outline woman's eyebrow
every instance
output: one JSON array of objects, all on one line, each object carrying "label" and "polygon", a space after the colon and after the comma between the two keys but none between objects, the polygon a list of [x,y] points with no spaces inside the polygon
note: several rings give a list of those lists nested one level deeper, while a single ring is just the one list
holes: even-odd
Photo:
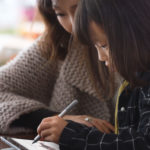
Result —
[{"label": "woman's eyebrow", "polygon": [[92,43],[97,43],[95,42],[99,41],[97,37],[96,37],[94,32],[91,31],[90,34],[90,41],[91,39]]},{"label": "woman's eyebrow", "polygon": [[79,5],[76,4],[72,6],[71,5],[71,9],[73,9],[77,7]]},{"label": "woman's eyebrow", "polygon": [[57,4],[53,4],[52,7],[54,9],[60,9],[60,8]]}]

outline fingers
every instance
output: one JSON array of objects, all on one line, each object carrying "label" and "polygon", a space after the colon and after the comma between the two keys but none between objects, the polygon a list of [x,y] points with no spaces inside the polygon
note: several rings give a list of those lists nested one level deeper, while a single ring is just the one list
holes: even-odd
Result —
[{"label": "fingers", "polygon": [[106,128],[102,120],[100,121],[98,121],[94,119],[92,122],[93,125],[99,130],[104,133],[110,133],[109,129],[107,129],[107,126]]},{"label": "fingers", "polygon": [[44,122],[40,124],[37,130],[38,134],[39,133],[43,130],[45,130],[49,128],[50,127],[50,123],[48,122]]},{"label": "fingers", "polygon": [[57,116],[53,117],[51,117],[43,119],[39,126],[37,130],[38,133],[44,140],[48,140],[52,142],[58,143],[60,136],[63,130],[68,123],[63,119]]},{"label": "fingers", "polygon": [[47,141],[52,141],[56,143],[57,141],[57,137],[56,139],[55,135],[48,135],[50,136],[46,136],[44,140]]},{"label": "fingers", "polygon": [[45,141],[52,141],[56,143],[58,140],[58,136],[57,138],[56,132],[52,131],[48,129],[46,130],[41,131],[41,136],[44,140]]},{"label": "fingers", "polygon": [[100,131],[104,133],[107,133],[102,125],[101,125],[94,123],[94,126]]},{"label": "fingers", "polygon": [[103,121],[102,126],[104,130],[104,133],[108,133],[108,134],[112,132],[110,128],[107,126],[106,125]]},{"label": "fingers", "polygon": [[41,130],[40,134],[43,139],[45,139],[45,137],[50,136],[52,132],[51,131],[50,129],[44,129],[46,130]]},{"label": "fingers", "polygon": [[89,117],[85,115],[67,115],[63,117],[65,120],[71,120],[78,123],[83,124],[87,126],[92,127],[93,126],[90,122],[86,121],[85,122],[85,118]]},{"label": "fingers", "polygon": [[87,125],[85,126],[92,127],[93,125],[93,124],[86,121],[83,121],[82,124]]},{"label": "fingers", "polygon": [[90,117],[87,117],[83,118],[84,122],[82,123],[89,127],[92,127],[93,126],[92,122],[92,118]]},{"label": "fingers", "polygon": [[108,122],[104,120],[104,124],[110,129],[112,129],[110,130],[114,132],[115,131],[115,127]]},{"label": "fingers", "polygon": [[59,123],[57,122],[59,118],[58,116],[55,116],[53,117],[44,118],[41,122],[37,129],[37,131],[39,134],[42,130],[50,128],[52,126],[54,126]]},{"label": "fingers", "polygon": [[47,122],[52,120],[52,117],[48,117],[46,118],[45,118],[41,121],[43,122]]},{"label": "fingers", "polygon": [[114,128],[111,124],[104,120],[98,119],[94,119],[93,118],[92,123],[96,128],[102,132],[107,133],[111,133],[113,131],[114,133]]},{"label": "fingers", "polygon": [[[83,124],[89,127],[95,126],[96,128],[102,132],[107,133],[111,133],[113,131],[114,133],[114,128],[111,124],[104,120],[99,119],[91,117],[92,116],[82,115],[76,115],[78,116],[73,115],[75,116],[69,115],[65,116],[64,115],[64,119],[71,120],[75,122]],[[87,118],[89,120],[84,120]],[[91,118],[91,122],[90,120]]]}]

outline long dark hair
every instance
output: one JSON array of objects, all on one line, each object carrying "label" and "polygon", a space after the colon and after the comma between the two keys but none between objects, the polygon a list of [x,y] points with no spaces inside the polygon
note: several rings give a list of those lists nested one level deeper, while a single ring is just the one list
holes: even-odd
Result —
[{"label": "long dark hair", "polygon": [[[52,5],[51,0],[37,0],[38,8],[46,26],[45,35],[46,35],[44,39],[46,44],[46,42],[49,43],[50,47],[45,53],[45,55],[50,61],[55,61],[56,57],[57,58],[64,60],[66,55],[68,51],[67,50],[71,48],[71,40],[69,40],[73,38],[70,38],[71,35],[65,31],[58,21],[55,13],[53,9],[52,10]],[[87,56],[90,63],[89,65],[90,69],[89,68],[90,74],[89,76],[92,78],[93,83],[95,86],[95,88],[100,99],[106,100],[106,97],[108,97],[108,92],[104,92],[110,90],[108,89],[110,88],[106,87],[107,90],[105,90],[103,84],[107,85],[109,84],[107,84],[101,80],[102,82],[99,81],[99,86],[97,86],[97,81],[99,80],[98,63],[99,63],[97,58],[96,51],[92,51],[90,50],[94,48],[90,46],[90,47],[85,46],[85,49],[88,50],[89,55]],[[106,72],[107,72],[107,68],[102,64],[101,64]]]},{"label": "long dark hair", "polygon": [[64,59],[67,53],[70,36],[70,34],[64,30],[64,29],[60,24],[57,19],[56,15],[53,9],[52,10],[52,5],[51,0],[37,0],[37,3],[38,9],[43,19],[46,26],[45,35],[45,42],[49,43],[50,49],[45,52],[45,56],[49,57],[50,62],[51,61],[56,59],[57,58],[61,59],[62,60]]},{"label": "long dark hair", "polygon": [[[140,80],[139,74],[143,72],[150,72],[150,4],[149,0],[81,0],[77,12],[76,16],[76,20],[75,31],[78,38],[82,43],[86,44],[91,42],[89,34],[89,24],[93,21],[103,29],[107,37],[109,45],[110,54],[112,61],[112,65],[116,67],[117,71],[121,74],[122,77],[128,81],[134,86],[142,86],[144,81]],[[103,72],[101,72],[101,76],[103,76]]]}]

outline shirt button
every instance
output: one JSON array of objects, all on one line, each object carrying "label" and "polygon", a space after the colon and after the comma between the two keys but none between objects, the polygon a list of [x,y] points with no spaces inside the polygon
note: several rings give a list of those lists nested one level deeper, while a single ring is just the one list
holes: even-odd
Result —
[{"label": "shirt button", "polygon": [[121,109],[121,112],[123,112],[125,111],[125,107],[121,107],[120,111]]}]

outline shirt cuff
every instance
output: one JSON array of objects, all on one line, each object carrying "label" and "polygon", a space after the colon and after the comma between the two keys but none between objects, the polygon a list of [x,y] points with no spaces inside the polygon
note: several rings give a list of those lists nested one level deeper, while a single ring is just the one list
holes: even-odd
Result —
[{"label": "shirt cuff", "polygon": [[80,133],[81,132],[83,128],[89,128],[84,125],[71,121],[69,121],[69,123],[67,125],[64,129],[60,137],[59,143],[60,147],[61,150],[69,150],[71,145],[72,148],[74,146],[74,142],[72,141],[73,137],[74,137],[78,134],[76,133]]}]

